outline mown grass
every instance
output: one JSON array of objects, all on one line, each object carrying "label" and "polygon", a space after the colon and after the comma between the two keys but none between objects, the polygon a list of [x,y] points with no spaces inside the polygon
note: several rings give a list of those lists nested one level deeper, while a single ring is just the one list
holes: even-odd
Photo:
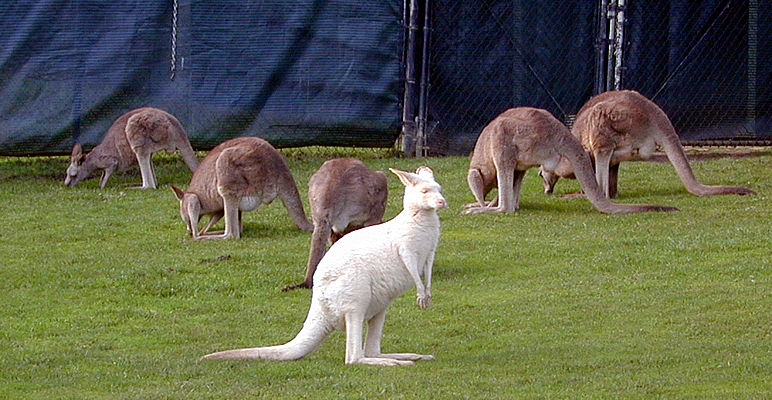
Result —
[{"label": "mown grass", "polygon": [[[415,306],[413,293],[396,300],[388,315],[383,343],[384,351],[410,351],[434,354],[437,360],[399,369],[343,365],[344,335],[336,331],[315,353],[297,362],[200,362],[199,356],[216,350],[282,343],[292,338],[303,322],[311,294],[307,291],[280,292],[281,286],[302,280],[311,235],[295,229],[280,201],[245,215],[245,236],[239,241],[197,243],[187,240],[169,184],[186,185],[191,176],[178,157],[155,157],[161,189],[147,192],[130,188],[140,181],[137,171],[113,176],[104,191],[91,179],[72,189],[62,185],[67,158],[0,158],[0,291],[0,399],[120,399],[361,398],[414,399],[501,398],[758,399],[771,397],[772,345],[772,202],[772,152],[755,158],[714,160],[692,163],[699,179],[706,183],[746,184],[757,192],[754,196],[694,197],[684,190],[669,163],[623,163],[618,202],[644,202],[678,206],[679,212],[608,216],[597,213],[587,201],[543,195],[534,170],[525,177],[520,211],[512,215],[458,215],[463,204],[473,199],[466,186],[466,157],[403,159],[385,151],[285,151],[307,208],[307,180],[328,156],[354,154],[376,169],[412,169],[424,163],[433,167],[451,207],[440,212],[443,232],[436,258],[432,307],[422,312]],[[402,185],[390,175],[388,219],[401,208]],[[560,181],[558,195],[579,189],[575,181]]]}]

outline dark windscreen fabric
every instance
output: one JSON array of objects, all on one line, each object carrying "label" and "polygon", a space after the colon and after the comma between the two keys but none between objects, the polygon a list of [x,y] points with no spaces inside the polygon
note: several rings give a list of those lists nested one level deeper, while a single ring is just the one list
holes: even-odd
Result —
[{"label": "dark windscreen fabric", "polygon": [[450,0],[436,0],[432,20],[430,79],[428,114],[433,123],[430,127],[429,153],[450,154],[469,154],[482,128],[497,115],[509,108],[520,106],[545,108],[563,121],[578,110],[586,99],[592,94],[595,62],[594,31],[597,3],[589,1],[569,2],[547,2],[484,0],[477,2],[461,2]]},{"label": "dark windscreen fabric", "polygon": [[760,1],[752,8],[747,0],[713,0],[696,2],[685,0],[653,1],[630,1],[627,11],[626,40],[623,82],[624,87],[637,90],[655,101],[666,111],[682,140],[736,139],[745,137],[772,138],[772,89],[769,84],[772,79],[772,64],[766,62],[772,55],[772,49],[769,45],[772,33],[772,5]]},{"label": "dark windscreen fabric", "polygon": [[[597,25],[601,1],[550,2],[542,1],[483,0],[472,2],[433,0],[428,103],[428,129],[429,152],[437,154],[468,154],[484,126],[498,114],[510,107],[531,106],[546,109],[565,122],[570,123],[571,117],[596,91],[595,78],[607,82],[606,57],[596,60],[597,49],[608,49],[608,38]],[[767,62],[772,56],[772,2],[750,2],[746,0],[627,0],[625,10],[621,88],[636,90],[653,99],[668,113],[682,140],[695,142],[715,140],[772,139],[772,63]]]},{"label": "dark windscreen fabric", "polygon": [[[303,1],[179,1],[176,11],[171,0],[99,1],[14,1],[5,1],[0,10],[0,25],[4,34],[0,36],[0,155],[53,154],[68,152],[76,140],[88,148],[98,144],[110,124],[122,113],[141,106],[155,106],[169,111],[181,120],[195,149],[207,149],[233,136],[262,136],[276,146],[330,145],[391,146],[400,132],[401,67],[403,43],[402,2],[333,0]],[[175,15],[177,20],[176,35],[172,35]],[[172,63],[175,67],[174,80],[171,74]]]}]

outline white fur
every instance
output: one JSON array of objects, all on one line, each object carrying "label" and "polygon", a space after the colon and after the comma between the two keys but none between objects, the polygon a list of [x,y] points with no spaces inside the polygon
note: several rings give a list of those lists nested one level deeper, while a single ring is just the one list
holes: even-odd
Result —
[{"label": "white fur", "polygon": [[[404,210],[389,222],[360,229],[345,236],[334,244],[320,262],[315,273],[311,304],[306,320],[297,336],[287,344],[267,347],[231,350],[207,355],[204,359],[255,359],[292,360],[301,358],[312,352],[332,330],[345,330],[346,334],[346,364],[408,365],[417,360],[431,360],[434,356],[411,353],[381,354],[380,343],[386,310],[393,300],[412,287],[416,286],[417,304],[422,308],[428,307],[431,299],[431,282],[432,266],[440,232],[440,223],[436,210],[447,206],[429,167],[420,167],[415,174],[391,169],[405,185]],[[367,340],[363,348],[362,333],[364,322],[368,322]]]}]

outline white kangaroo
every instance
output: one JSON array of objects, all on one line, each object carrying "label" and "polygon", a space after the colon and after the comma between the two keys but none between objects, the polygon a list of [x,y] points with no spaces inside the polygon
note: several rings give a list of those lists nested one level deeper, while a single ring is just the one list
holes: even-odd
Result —
[{"label": "white kangaroo", "polygon": [[156,179],[151,160],[152,153],[165,149],[169,153],[179,150],[188,168],[194,173],[199,163],[180,122],[172,115],[160,109],[146,107],[130,111],[122,115],[111,125],[101,143],[84,156],[82,152],[82,147],[78,142],[73,146],[70,163],[66,172],[65,184],[72,187],[89,176],[97,169],[103,169],[103,174],[98,185],[103,189],[112,172],[126,170],[138,162],[142,178],[142,189],[156,188]]},{"label": "white kangaroo", "polygon": [[[424,309],[430,304],[432,266],[440,232],[440,223],[436,210],[446,207],[446,201],[442,195],[440,186],[434,179],[432,171],[426,167],[420,167],[416,174],[392,169],[405,186],[402,212],[388,222],[363,228],[346,235],[332,246],[318,265],[314,279],[310,309],[301,330],[294,339],[283,345],[232,350],[206,355],[203,359],[247,359],[292,360],[300,359],[314,351],[332,330],[346,330],[346,364],[397,365],[409,365],[418,360],[432,360],[434,356],[409,353],[381,354],[381,337],[387,308],[395,298],[414,286],[417,290],[417,305]],[[366,341],[363,348],[362,334],[365,320],[368,324]],[[422,275],[427,283],[422,282]]]},{"label": "white kangaroo", "polygon": [[[238,137],[219,144],[207,154],[194,174],[186,191],[171,186],[180,204],[180,214],[194,240],[240,238],[242,229],[241,212],[255,210],[262,204],[268,204],[278,197],[282,200],[296,226],[303,230],[310,231],[314,228],[305,215],[295,182],[287,165],[280,153],[265,140],[255,137]],[[219,234],[207,232],[221,217],[225,217],[225,231]],[[198,228],[199,218],[204,215],[212,216],[207,224],[200,232]]]},{"label": "white kangaroo", "polygon": [[300,288],[311,288],[313,284],[313,276],[319,262],[326,252],[328,240],[332,245],[346,234],[363,227],[380,223],[385,210],[387,197],[387,178],[385,172],[371,170],[360,160],[353,158],[337,158],[325,162],[310,178],[308,193],[314,227],[304,281],[298,284],[284,287],[284,291]]}]

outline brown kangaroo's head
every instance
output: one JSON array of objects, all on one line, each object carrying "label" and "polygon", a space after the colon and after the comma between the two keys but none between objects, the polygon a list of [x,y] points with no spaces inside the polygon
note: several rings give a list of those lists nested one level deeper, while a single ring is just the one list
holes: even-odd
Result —
[{"label": "brown kangaroo's head", "polygon": [[87,162],[84,162],[86,157],[82,152],[82,147],[79,143],[75,143],[72,150],[71,157],[71,161],[66,171],[66,175],[64,184],[73,187],[82,180],[90,176],[94,169],[94,167]]},{"label": "brown kangaroo's head", "polygon": [[538,175],[542,178],[542,182],[544,189],[544,193],[549,194],[553,193],[555,185],[559,179],[559,176],[553,172],[547,170],[542,167],[540,167]]},{"label": "brown kangaroo's head", "polygon": [[171,187],[176,197],[180,203],[180,214],[181,218],[186,225],[186,229],[189,236],[194,236],[200,216],[200,202],[197,195],[192,193],[187,193],[171,184]]}]

